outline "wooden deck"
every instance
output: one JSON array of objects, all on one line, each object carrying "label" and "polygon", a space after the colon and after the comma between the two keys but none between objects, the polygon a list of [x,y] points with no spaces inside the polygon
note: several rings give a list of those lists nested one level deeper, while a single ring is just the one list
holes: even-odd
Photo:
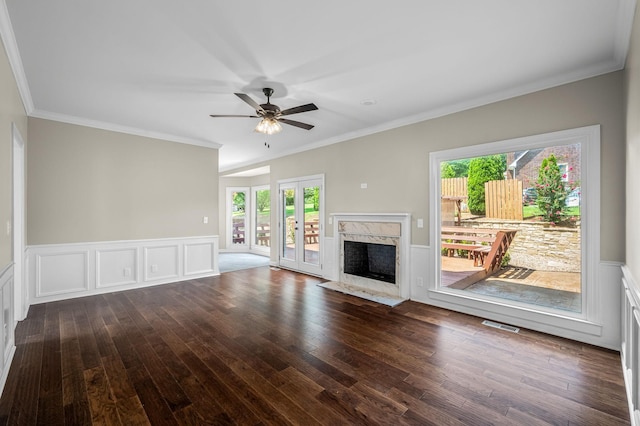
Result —
[{"label": "wooden deck", "polygon": [[442,256],[441,259],[441,285],[450,288],[463,289],[476,282],[486,278],[486,274],[484,268],[481,266],[474,266],[474,261],[465,258]]}]

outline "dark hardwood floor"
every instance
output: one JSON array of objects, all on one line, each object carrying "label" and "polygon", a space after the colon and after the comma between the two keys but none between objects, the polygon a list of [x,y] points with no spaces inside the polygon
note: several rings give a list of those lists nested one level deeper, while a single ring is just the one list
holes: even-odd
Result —
[{"label": "dark hardwood floor", "polygon": [[481,319],[407,301],[394,309],[317,287],[318,278],[265,267],[227,273],[217,277],[32,306],[27,317],[17,328],[17,350],[0,403],[0,421],[10,425],[165,424],[291,424],[478,425],[493,424],[542,425],[618,425],[630,423],[619,353],[525,330],[516,335],[481,325]]}]

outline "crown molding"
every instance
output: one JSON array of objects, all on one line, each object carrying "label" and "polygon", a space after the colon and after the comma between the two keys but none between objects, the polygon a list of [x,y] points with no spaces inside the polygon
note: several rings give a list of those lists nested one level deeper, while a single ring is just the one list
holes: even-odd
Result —
[{"label": "crown molding", "polygon": [[46,111],[37,110],[34,105],[15,36],[5,0],[0,0],[0,37],[5,48],[10,66],[14,75],[19,93],[27,116],[57,121],[65,123],[78,125],[151,138],[217,149],[221,148],[222,144],[206,140],[202,140],[151,131],[78,117]]},{"label": "crown molding", "polygon": [[19,93],[21,97],[26,114],[29,115],[34,110],[34,106],[21,58],[13,30],[9,14],[5,0],[0,0],[0,36],[6,51],[7,57],[15,78]]},{"label": "crown molding", "polygon": [[33,110],[29,117],[38,118],[76,125],[104,130],[156,139],[215,149],[221,148],[222,144],[206,140],[196,139],[158,132],[152,131],[95,120],[74,116],[39,110]]},{"label": "crown molding", "polygon": [[633,26],[634,19],[636,8],[636,0],[620,0],[620,6],[618,10],[618,19],[617,32],[614,44],[614,59],[619,65],[620,69],[625,68],[626,60],[628,54]]}]

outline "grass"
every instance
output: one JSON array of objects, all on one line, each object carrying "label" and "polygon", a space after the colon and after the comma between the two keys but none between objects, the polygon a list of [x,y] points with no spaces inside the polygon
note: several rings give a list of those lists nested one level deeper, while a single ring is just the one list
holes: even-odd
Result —
[{"label": "grass", "polygon": [[[525,220],[543,216],[542,213],[536,205],[525,205],[523,208],[523,217]],[[307,219],[317,219],[319,212],[314,210],[313,204],[305,204],[305,212]],[[258,214],[258,223],[269,223],[269,219],[271,214],[270,209],[266,209]],[[573,216],[580,217],[580,207],[569,207],[567,210],[567,216]],[[286,216],[289,217],[294,214],[294,206],[286,206]],[[241,216],[244,212],[234,212],[233,216]]]},{"label": "grass", "polygon": [[[523,216],[524,220],[529,219],[536,217],[541,217],[542,213],[539,208],[535,205],[524,205],[523,208]],[[580,217],[580,207],[569,207],[566,212],[566,216],[575,216]]]},{"label": "grass", "polygon": [[[318,219],[320,213],[314,209],[314,204],[305,204],[305,216],[306,220],[311,220]],[[257,223],[269,223],[271,214],[270,209],[264,209],[263,211],[258,213]],[[286,217],[294,216],[294,206],[288,205],[286,208]],[[243,216],[245,212],[237,211],[233,212],[232,216],[235,217]]]}]

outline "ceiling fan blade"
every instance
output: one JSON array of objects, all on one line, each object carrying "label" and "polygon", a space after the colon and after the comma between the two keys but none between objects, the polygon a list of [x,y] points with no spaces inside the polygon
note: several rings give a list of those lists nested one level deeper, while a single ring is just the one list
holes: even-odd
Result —
[{"label": "ceiling fan blade", "polygon": [[311,103],[308,104],[299,106],[283,110],[280,113],[281,116],[295,114],[309,111],[318,110],[318,108],[315,104]]},{"label": "ceiling fan blade", "polygon": [[235,93],[236,97],[237,96],[252,107],[258,112],[260,113],[264,113],[265,112],[263,108],[255,101],[250,97],[247,95],[243,93]]},{"label": "ceiling fan blade", "polygon": [[259,116],[251,115],[210,115],[210,117],[218,118],[225,117],[232,117],[249,118],[260,118]]},{"label": "ceiling fan blade", "polygon": [[301,128],[306,130],[310,130],[315,126],[308,124],[297,121],[281,118],[279,118],[278,121],[283,123]]}]

